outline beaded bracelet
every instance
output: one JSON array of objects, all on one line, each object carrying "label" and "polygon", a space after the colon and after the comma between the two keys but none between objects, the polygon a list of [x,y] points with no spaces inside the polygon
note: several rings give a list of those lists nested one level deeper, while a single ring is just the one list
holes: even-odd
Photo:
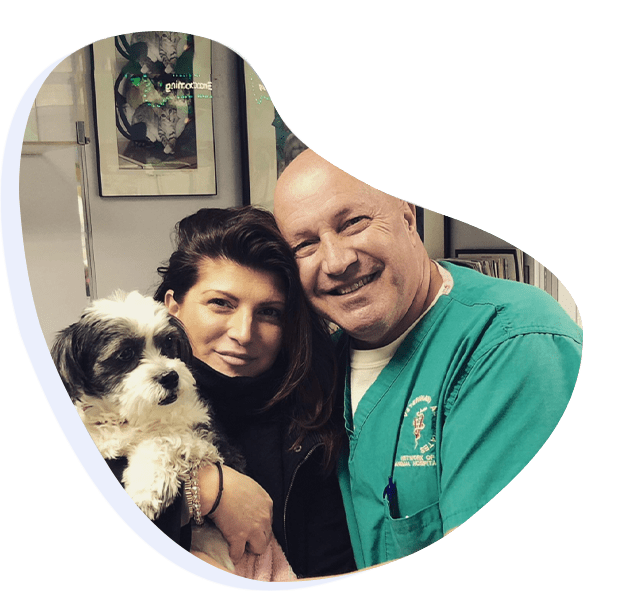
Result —
[{"label": "beaded bracelet", "polygon": [[201,513],[200,490],[198,480],[198,474],[199,464],[197,463],[191,467],[188,474],[184,478],[184,489],[186,498],[190,512],[190,516],[196,525],[202,525],[204,521],[204,517]]},{"label": "beaded bracelet", "polygon": [[223,475],[222,464],[219,462],[215,462],[216,466],[217,466],[219,474],[219,490],[216,499],[212,508],[207,514],[208,517],[213,514],[217,509],[221,500],[223,491]]}]

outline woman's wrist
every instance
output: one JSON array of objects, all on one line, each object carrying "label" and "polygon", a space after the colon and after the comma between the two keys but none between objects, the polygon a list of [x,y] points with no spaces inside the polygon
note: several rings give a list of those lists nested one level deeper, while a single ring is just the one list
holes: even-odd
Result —
[{"label": "woman's wrist", "polygon": [[224,478],[222,464],[219,462],[214,462],[218,470],[219,479],[218,486],[218,492],[214,503],[212,507],[206,515],[206,516],[210,517],[215,513],[219,506],[220,502],[222,498],[224,483]]},{"label": "woman's wrist", "polygon": [[215,514],[222,495],[222,483],[223,479],[222,470],[216,463],[210,463],[199,468],[197,477],[199,483],[200,511],[203,516],[207,515],[211,512]]}]

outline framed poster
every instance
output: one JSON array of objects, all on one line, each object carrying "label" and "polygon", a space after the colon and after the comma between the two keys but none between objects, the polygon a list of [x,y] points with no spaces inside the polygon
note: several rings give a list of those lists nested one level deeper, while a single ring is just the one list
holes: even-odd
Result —
[{"label": "framed poster", "polygon": [[102,197],[204,195],[216,195],[216,184],[212,104],[211,59],[211,40],[175,32],[152,31],[107,38],[92,45],[92,71],[100,193]]},{"label": "framed poster", "polygon": [[277,179],[286,167],[302,152],[308,149],[306,145],[290,131],[281,118],[278,112],[274,109],[274,117],[273,126],[275,129],[275,141],[277,169]]},{"label": "framed poster", "polygon": [[242,83],[244,99],[244,105],[242,106],[244,135],[243,148],[247,163],[247,169],[244,176],[249,179],[249,189],[245,195],[244,204],[252,204],[273,211],[273,195],[277,180],[284,169],[294,158],[308,148],[286,126],[273,104],[266,88],[257,74],[248,63],[243,61],[242,66]]},{"label": "framed poster", "polygon": [[241,105],[243,136],[243,160],[245,164],[243,175],[248,181],[243,198],[243,204],[252,204],[273,211],[273,195],[277,178],[277,164],[275,130],[273,126],[275,110],[268,93],[260,78],[247,62],[243,60],[241,72],[243,104]]}]

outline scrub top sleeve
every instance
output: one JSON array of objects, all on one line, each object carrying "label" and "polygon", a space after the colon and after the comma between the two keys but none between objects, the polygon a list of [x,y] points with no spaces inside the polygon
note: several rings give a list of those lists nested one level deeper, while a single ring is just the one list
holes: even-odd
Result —
[{"label": "scrub top sleeve", "polygon": [[440,450],[441,476],[440,506],[444,533],[460,525],[490,500],[518,474],[543,445],[559,421],[568,403],[576,382],[581,356],[581,345],[570,338],[543,333],[515,336],[495,346],[470,365],[447,403]]}]

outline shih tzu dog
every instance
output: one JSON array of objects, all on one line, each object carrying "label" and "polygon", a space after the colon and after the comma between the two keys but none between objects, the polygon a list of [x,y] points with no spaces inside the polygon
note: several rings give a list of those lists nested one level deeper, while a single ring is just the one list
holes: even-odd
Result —
[{"label": "shih tzu dog", "polygon": [[[198,397],[194,379],[185,362],[192,354],[183,326],[169,314],[163,305],[136,292],[128,294],[117,292],[110,298],[96,301],[84,311],[79,321],[60,332],[51,350],[52,357],[65,387],[90,435],[105,459],[127,457],[127,466],[123,473],[122,484],[137,506],[153,521],[175,500],[192,467],[203,463],[223,461],[208,408]],[[234,570],[227,543],[217,528],[208,525],[193,528],[193,546],[209,555],[230,570]]]}]

